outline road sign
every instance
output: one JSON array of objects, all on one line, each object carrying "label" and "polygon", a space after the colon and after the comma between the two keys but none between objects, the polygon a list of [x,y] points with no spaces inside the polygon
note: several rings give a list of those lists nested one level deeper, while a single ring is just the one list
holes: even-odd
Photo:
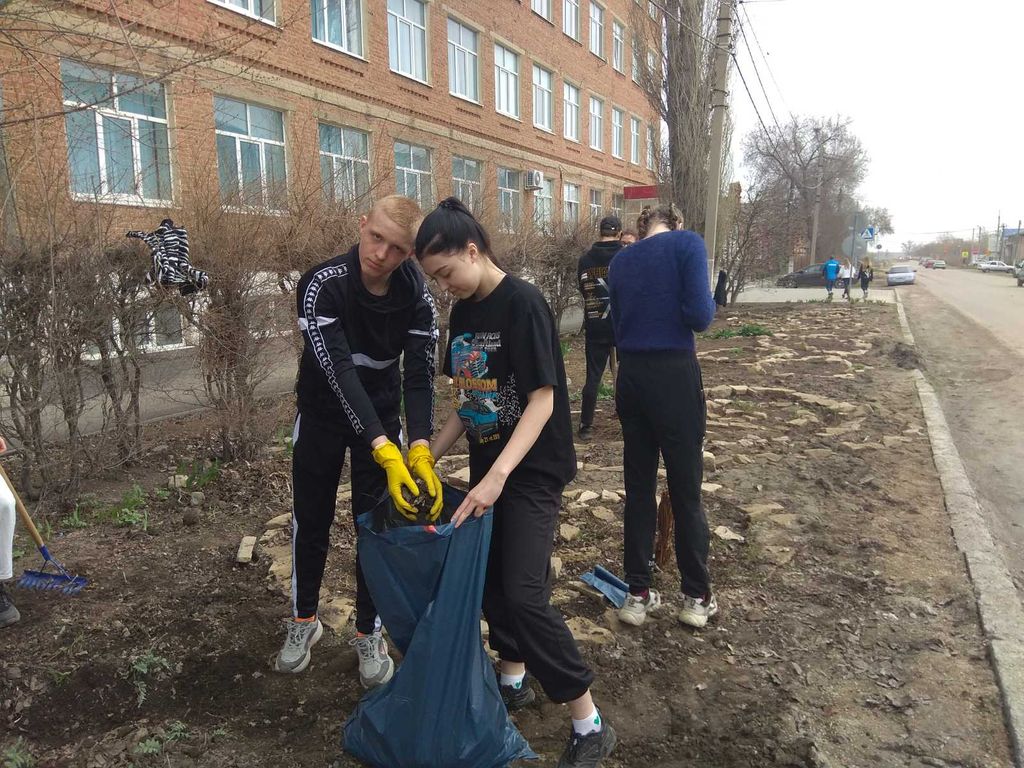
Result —
[{"label": "road sign", "polygon": [[872,226],[868,226],[861,234],[861,238],[866,241],[874,240],[876,235],[876,228]]}]

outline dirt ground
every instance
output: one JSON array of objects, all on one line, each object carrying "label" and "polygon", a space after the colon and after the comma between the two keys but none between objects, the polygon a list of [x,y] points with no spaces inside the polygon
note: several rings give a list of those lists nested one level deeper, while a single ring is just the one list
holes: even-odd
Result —
[{"label": "dirt ground", "polygon": [[[563,564],[553,597],[582,638],[585,656],[598,674],[594,696],[621,737],[611,768],[714,766],[972,768],[1012,765],[998,695],[963,564],[954,547],[914,389],[892,306],[807,304],[729,309],[699,345],[710,409],[705,497],[711,528],[744,541],[713,536],[711,570],[722,613],[703,633],[684,628],[673,615],[679,587],[673,566],[657,576],[670,606],[639,630],[618,627],[606,604],[577,579],[597,563],[621,573],[621,443],[611,399],[601,400],[596,439],[577,447],[582,470],[567,491],[562,523],[569,523],[554,552]],[[342,489],[324,593],[324,617],[339,630],[327,632],[304,675],[283,677],[270,671],[286,616],[287,532],[267,522],[290,510],[289,457],[282,441],[260,462],[189,472],[190,488],[162,491],[178,467],[207,457],[202,420],[172,422],[151,435],[155,446],[144,464],[96,488],[99,500],[82,506],[76,520],[54,521],[53,551],[89,577],[92,585],[79,597],[17,591],[23,621],[0,634],[0,754],[6,765],[37,766],[355,766],[339,749],[342,723],[361,695],[349,641],[354,545],[346,489]],[[544,765],[553,765],[564,743],[567,713],[540,696],[541,704],[515,718]],[[234,565],[235,549],[244,533],[263,537],[254,565]],[[582,339],[573,338],[566,358],[574,392],[583,381]],[[36,557],[26,539],[16,569],[35,566]],[[136,482],[142,491],[122,499],[120,515],[106,512]],[[461,470],[466,459],[454,459],[445,472]],[[585,490],[605,497],[579,500]],[[744,336],[764,328],[772,336]]]}]

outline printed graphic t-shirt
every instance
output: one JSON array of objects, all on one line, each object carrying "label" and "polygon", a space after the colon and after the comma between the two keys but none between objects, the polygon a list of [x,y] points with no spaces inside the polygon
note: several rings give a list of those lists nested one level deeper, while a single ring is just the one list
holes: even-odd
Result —
[{"label": "printed graphic t-shirt", "polygon": [[444,372],[453,379],[456,408],[465,427],[470,449],[471,482],[476,483],[486,474],[508,442],[528,403],[527,394],[545,386],[554,386],[554,411],[538,438],[509,479],[551,480],[564,485],[575,476],[576,464],[565,370],[553,313],[536,286],[507,275],[490,294],[480,301],[460,300],[452,308]]}]

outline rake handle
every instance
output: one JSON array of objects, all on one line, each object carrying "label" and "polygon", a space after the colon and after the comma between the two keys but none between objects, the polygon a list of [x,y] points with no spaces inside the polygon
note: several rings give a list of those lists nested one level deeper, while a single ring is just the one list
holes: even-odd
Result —
[{"label": "rake handle", "polygon": [[45,549],[45,545],[39,532],[32,520],[20,497],[2,466],[0,464],[0,475],[10,490],[14,497],[18,514],[23,524],[30,534],[32,538],[40,549]]}]

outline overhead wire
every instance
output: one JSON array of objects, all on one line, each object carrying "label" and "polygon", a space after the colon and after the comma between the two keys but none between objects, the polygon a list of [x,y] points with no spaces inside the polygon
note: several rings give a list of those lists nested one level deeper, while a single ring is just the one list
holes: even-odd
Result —
[{"label": "overhead wire", "polygon": [[792,119],[793,114],[771,67],[767,54],[761,44],[758,36],[748,12],[745,7],[745,2],[740,5],[747,22],[747,27],[753,36],[755,43],[767,70],[775,89],[787,112]]}]

